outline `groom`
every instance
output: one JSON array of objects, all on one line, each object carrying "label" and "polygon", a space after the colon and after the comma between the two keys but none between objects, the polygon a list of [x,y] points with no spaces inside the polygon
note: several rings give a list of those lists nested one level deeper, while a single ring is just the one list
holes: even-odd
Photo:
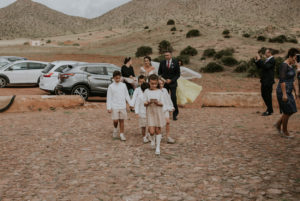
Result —
[{"label": "groom", "polygon": [[177,120],[177,116],[179,113],[178,107],[177,104],[177,98],[176,94],[177,86],[177,80],[179,79],[180,75],[180,67],[177,61],[173,59],[172,60],[172,55],[170,51],[166,51],[164,55],[165,56],[165,60],[163,60],[160,64],[158,72],[158,75],[162,76],[166,81],[165,88],[171,93],[171,97],[175,110],[173,113],[173,120],[175,121]]}]

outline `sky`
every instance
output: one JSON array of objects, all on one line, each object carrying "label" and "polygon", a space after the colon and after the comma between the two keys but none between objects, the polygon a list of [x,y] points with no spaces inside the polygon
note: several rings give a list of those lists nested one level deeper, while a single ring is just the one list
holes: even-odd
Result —
[{"label": "sky", "polygon": [[[41,3],[51,8],[69,15],[78,16],[89,18],[92,18],[97,17],[107,12],[112,9],[130,1],[131,0],[33,0],[33,1]],[[0,0],[0,8],[4,7],[16,1],[17,0]]]}]

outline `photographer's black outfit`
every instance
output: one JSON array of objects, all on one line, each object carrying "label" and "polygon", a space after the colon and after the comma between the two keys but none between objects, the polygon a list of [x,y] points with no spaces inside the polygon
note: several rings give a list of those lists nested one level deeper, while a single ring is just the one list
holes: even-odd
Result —
[{"label": "photographer's black outfit", "polygon": [[261,94],[264,101],[267,107],[267,111],[263,113],[263,116],[267,116],[272,114],[273,112],[272,98],[273,86],[274,82],[275,84],[274,78],[275,64],[276,64],[275,60],[273,56],[270,56],[265,62],[262,60],[261,59],[255,62],[257,67],[261,69],[262,69],[261,76]]}]

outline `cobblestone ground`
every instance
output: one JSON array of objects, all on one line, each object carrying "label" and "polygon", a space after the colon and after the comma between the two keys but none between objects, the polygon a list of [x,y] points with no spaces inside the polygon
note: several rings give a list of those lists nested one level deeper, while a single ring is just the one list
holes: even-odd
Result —
[{"label": "cobblestone ground", "polygon": [[280,138],[272,126],[280,114],[262,118],[256,109],[214,108],[192,109],[182,109],[179,120],[171,125],[172,134],[177,140],[177,144],[169,145],[163,142],[160,157],[155,155],[149,144],[144,144],[137,128],[138,122],[134,114],[130,113],[130,119],[126,123],[127,143],[112,139],[112,129],[110,117],[106,112],[102,103],[97,109],[64,110],[19,114],[0,114],[0,200],[29,200],[33,201],[46,200],[76,200],[88,201],[111,200],[169,200],[173,201],[186,200],[259,200],[296,201],[300,200],[300,113],[294,115],[290,121],[290,129],[296,137],[291,140]]}]

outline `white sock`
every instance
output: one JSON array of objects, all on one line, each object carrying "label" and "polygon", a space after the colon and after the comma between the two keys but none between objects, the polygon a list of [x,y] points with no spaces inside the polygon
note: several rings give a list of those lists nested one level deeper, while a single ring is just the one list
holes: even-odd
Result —
[{"label": "white sock", "polygon": [[118,130],[119,129],[114,127],[114,132],[117,132]]}]

